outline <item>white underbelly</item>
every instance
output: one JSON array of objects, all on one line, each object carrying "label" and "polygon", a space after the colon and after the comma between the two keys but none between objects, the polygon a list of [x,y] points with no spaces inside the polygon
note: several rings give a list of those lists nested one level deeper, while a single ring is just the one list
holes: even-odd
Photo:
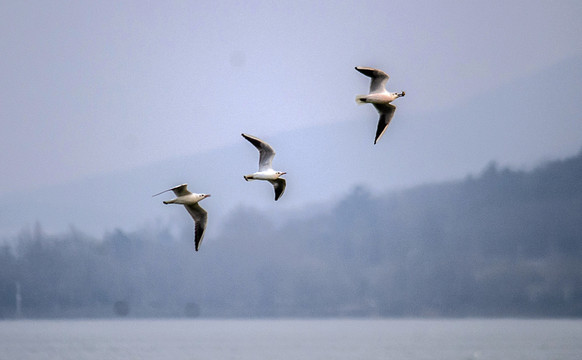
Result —
[{"label": "white underbelly", "polygon": [[370,94],[365,96],[365,102],[369,103],[378,104],[387,104],[394,100],[394,96],[390,94],[386,93],[379,93],[377,94]]},{"label": "white underbelly", "polygon": [[273,180],[277,179],[276,173],[274,172],[258,172],[253,174],[253,179],[258,180]]}]

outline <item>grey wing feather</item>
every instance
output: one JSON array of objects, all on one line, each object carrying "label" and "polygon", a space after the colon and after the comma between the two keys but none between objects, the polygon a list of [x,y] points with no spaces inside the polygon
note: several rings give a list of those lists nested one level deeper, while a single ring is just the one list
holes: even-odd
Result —
[{"label": "grey wing feather", "polygon": [[276,201],[281,197],[285,190],[286,186],[286,180],[282,178],[279,178],[275,180],[269,180],[269,182],[273,185],[275,193],[275,201]]},{"label": "grey wing feather", "polygon": [[177,197],[187,195],[192,193],[187,189],[187,184],[182,184],[171,189]]},{"label": "grey wing feather", "polygon": [[259,161],[259,171],[262,171],[272,169],[272,161],[276,153],[274,149],[267,143],[256,137],[245,134],[241,135],[256,147],[260,154]]},{"label": "grey wing feather", "polygon": [[393,104],[382,105],[378,104],[374,104],[374,106],[380,114],[378,125],[374,142],[375,145],[378,140],[382,137],[386,130],[394,115],[396,108]]},{"label": "grey wing feather", "polygon": [[185,205],[185,207],[193,219],[195,223],[195,250],[198,251],[203,239],[207,223],[207,211],[202,208],[197,202],[196,204],[192,205]]},{"label": "grey wing feather", "polygon": [[183,185],[179,185],[170,189],[165,190],[159,193],[152,195],[153,196],[157,196],[161,194],[169,191],[173,191],[174,192],[176,196],[180,196],[190,194],[190,193],[187,189],[187,184],[181,184]]},{"label": "grey wing feather", "polygon": [[356,70],[365,75],[371,78],[370,93],[384,92],[386,84],[389,79],[389,75],[384,72],[384,71],[372,68],[366,67],[355,67]]}]

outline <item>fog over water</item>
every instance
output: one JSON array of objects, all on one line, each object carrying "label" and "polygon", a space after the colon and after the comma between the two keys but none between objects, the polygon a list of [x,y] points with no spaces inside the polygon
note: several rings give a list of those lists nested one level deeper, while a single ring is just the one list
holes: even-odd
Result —
[{"label": "fog over water", "polygon": [[520,359],[541,360],[552,359],[577,360],[582,352],[582,321],[566,320],[344,320],[158,320],[42,321],[0,322],[0,353],[8,359],[49,360],[67,358],[100,359],[218,359],[255,359],[259,358],[284,360],[301,358],[306,360],[327,358],[340,359],[409,359],[413,360],[434,359],[477,359],[494,360],[499,359],[516,360]]},{"label": "fog over water", "polygon": [[200,315],[204,317],[357,316],[501,316],[558,317],[582,315],[582,273],[578,262],[582,253],[582,153],[565,160],[549,162],[531,171],[514,171],[492,164],[476,177],[377,194],[364,187],[356,187],[328,207],[311,207],[301,211],[288,211],[282,220],[276,213],[243,206],[228,214],[222,227],[210,229],[199,251],[195,253],[193,243],[193,223],[184,209],[174,208],[177,218],[174,224],[152,223],[132,232],[117,229],[97,239],[75,229],[61,234],[46,233],[40,224],[29,231],[24,231],[0,250],[0,314],[8,318],[16,317],[16,292],[20,289],[21,317],[110,317],[119,308],[133,317],[179,317]]}]

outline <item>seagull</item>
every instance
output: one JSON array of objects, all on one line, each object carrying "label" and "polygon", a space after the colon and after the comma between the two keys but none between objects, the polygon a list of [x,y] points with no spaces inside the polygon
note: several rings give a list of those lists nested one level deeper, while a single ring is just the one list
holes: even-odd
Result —
[{"label": "seagull", "polygon": [[356,66],[355,69],[361,73],[371,78],[370,90],[368,95],[360,95],[356,96],[356,102],[359,104],[372,103],[380,115],[377,129],[374,144],[380,139],[386,130],[394,114],[397,107],[389,103],[398,98],[405,96],[405,92],[397,93],[391,93],[386,90],[385,86],[390,76],[380,70],[368,67],[362,67]]},{"label": "seagull", "polygon": [[252,180],[267,180],[273,185],[275,193],[275,202],[279,199],[285,190],[286,184],[286,180],[279,177],[286,174],[286,172],[276,171],[272,169],[272,161],[276,153],[274,149],[267,143],[253,136],[242,133],[241,135],[257,148],[259,152],[259,171],[249,175],[244,175],[244,179],[247,181]]},{"label": "seagull", "polygon": [[212,195],[208,194],[203,194],[191,193],[187,188],[187,184],[182,184],[154,195],[153,196],[159,195],[168,191],[173,191],[177,198],[162,202],[165,204],[182,204],[186,209],[193,219],[195,223],[195,251],[198,251],[203,239],[207,223],[207,211],[202,208],[198,203],[200,201]]}]

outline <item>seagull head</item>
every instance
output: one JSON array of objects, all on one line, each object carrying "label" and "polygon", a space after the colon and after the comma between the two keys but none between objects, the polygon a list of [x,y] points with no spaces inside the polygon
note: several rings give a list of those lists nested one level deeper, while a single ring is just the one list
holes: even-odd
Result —
[{"label": "seagull head", "polygon": [[279,178],[281,176],[286,174],[286,172],[277,171],[276,174],[277,178]]},{"label": "seagull head", "polygon": [[201,200],[211,196],[210,194],[200,194]]}]

